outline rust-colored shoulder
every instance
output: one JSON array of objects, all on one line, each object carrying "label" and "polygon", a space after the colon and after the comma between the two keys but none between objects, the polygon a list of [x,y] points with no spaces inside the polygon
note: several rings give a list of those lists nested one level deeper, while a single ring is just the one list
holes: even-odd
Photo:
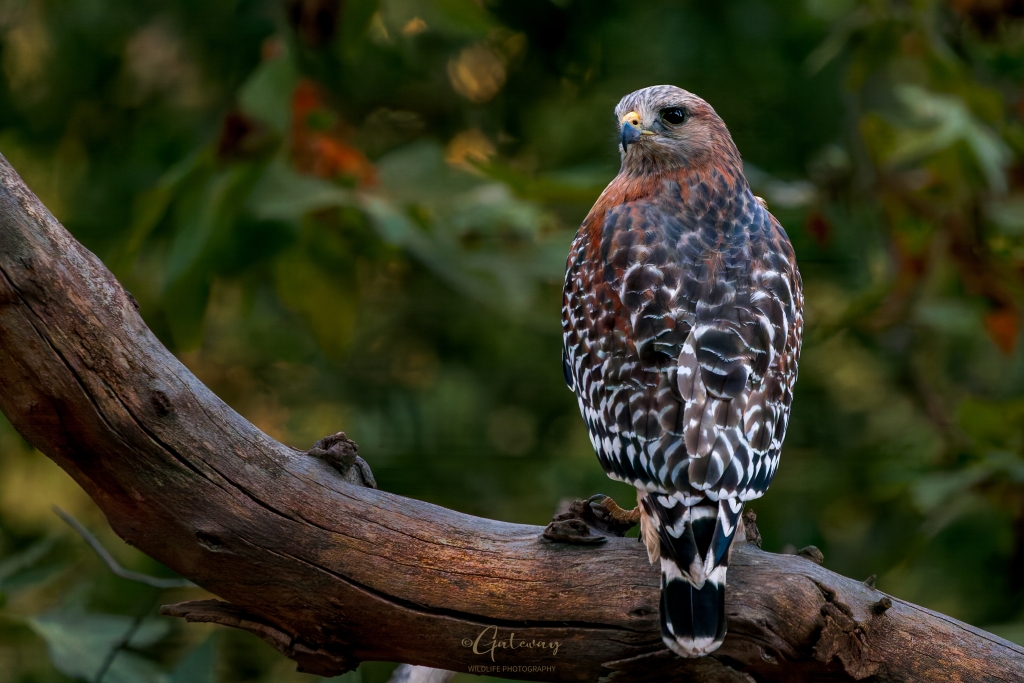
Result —
[{"label": "rust-colored shoulder", "polygon": [[624,205],[655,197],[663,187],[665,182],[674,182],[680,189],[680,206],[684,206],[689,185],[686,181],[687,171],[679,170],[668,174],[654,174],[636,177],[620,174],[606,187],[585,219],[582,226],[587,237],[587,254],[589,259],[600,253],[606,215],[609,210]]}]

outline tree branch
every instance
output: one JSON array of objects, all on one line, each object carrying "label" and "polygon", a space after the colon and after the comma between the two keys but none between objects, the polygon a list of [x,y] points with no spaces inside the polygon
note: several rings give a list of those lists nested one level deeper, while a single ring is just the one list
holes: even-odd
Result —
[{"label": "tree branch", "polygon": [[541,539],[541,528],[480,519],[343,480],[336,466],[352,460],[342,448],[334,462],[274,442],[223,403],[160,344],[138,315],[134,301],[96,257],[76,243],[0,157],[0,407],[23,436],[65,469],[95,499],[120,537],[227,601],[192,603],[166,608],[168,613],[245,628],[270,641],[307,671],[331,676],[366,660],[398,661],[456,671],[487,665],[501,677],[557,681],[590,680],[642,681],[678,678],[706,681],[794,680],[1021,681],[1024,649],[955,620],[888,596],[861,582],[839,576],[799,556],[773,555],[747,543],[734,551],[727,602],[730,636],[714,657],[685,661],[666,652],[658,634],[658,574],[635,539],[612,538],[600,545],[561,544]]},{"label": "tree branch", "polygon": [[161,589],[196,587],[192,582],[184,579],[154,577],[126,569],[119,564],[94,535],[71,514],[54,505],[52,511],[79,534],[107,566],[113,574],[119,577],[156,588]]}]

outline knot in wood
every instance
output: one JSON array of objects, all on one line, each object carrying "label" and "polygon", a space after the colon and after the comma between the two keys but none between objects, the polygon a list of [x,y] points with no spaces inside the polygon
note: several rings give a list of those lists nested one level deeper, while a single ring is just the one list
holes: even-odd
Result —
[{"label": "knot in wood", "polygon": [[377,489],[377,485],[369,466],[358,454],[358,445],[342,431],[318,440],[306,454],[322,460],[334,467],[342,476],[345,481],[354,485]]}]

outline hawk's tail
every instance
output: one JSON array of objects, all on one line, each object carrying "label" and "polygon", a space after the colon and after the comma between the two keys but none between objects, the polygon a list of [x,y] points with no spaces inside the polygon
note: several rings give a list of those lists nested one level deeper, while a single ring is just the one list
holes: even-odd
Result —
[{"label": "hawk's tail", "polygon": [[662,638],[671,650],[684,657],[696,657],[708,654],[720,647],[726,635],[725,588],[730,545],[736,532],[742,507],[742,502],[725,499],[718,502],[703,500],[694,505],[685,505],[681,495],[649,493],[641,497],[643,533],[652,560],[660,559],[662,588],[660,610]]},{"label": "hawk's tail", "polygon": [[727,566],[718,566],[699,589],[683,578],[673,578],[672,573],[679,574],[674,566],[669,567],[670,561],[662,558],[662,588],[660,610],[662,639],[673,652],[685,657],[698,657],[711,653],[721,645],[726,635],[725,596]]}]

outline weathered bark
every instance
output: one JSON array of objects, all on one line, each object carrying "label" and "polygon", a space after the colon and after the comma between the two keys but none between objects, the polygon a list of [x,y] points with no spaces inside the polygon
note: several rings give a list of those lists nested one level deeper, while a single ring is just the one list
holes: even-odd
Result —
[{"label": "weathered bark", "polygon": [[[778,680],[1023,681],[1024,649],[955,620],[888,596],[861,582],[840,576],[802,557],[766,553],[750,543],[736,548],[729,575],[728,612],[730,635],[715,657],[687,661],[668,654],[658,636],[658,576],[635,539],[613,538],[601,545],[560,544],[541,539],[541,528],[482,519],[346,482],[329,463],[275,442],[233,411],[196,379],[146,328],[130,296],[96,257],[74,241],[0,157],[0,406],[17,430],[62,467],[94,498],[119,536],[225,600],[169,606],[168,613],[245,628],[262,636],[308,671],[334,675],[364,660],[399,661],[457,671],[483,665],[502,677],[557,681],[622,680],[774,681]],[[518,646],[475,655],[473,643],[486,652],[495,633],[497,642]]]}]

